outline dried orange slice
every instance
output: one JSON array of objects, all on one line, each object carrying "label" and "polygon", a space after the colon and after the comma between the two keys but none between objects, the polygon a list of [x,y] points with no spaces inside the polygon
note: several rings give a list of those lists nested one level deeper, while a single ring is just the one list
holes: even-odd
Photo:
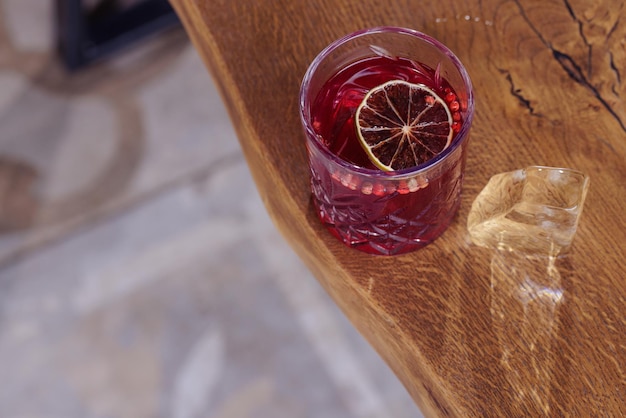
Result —
[{"label": "dried orange slice", "polygon": [[422,84],[415,84],[400,80],[392,80],[374,88],[368,92],[357,109],[355,120],[358,138],[373,164],[385,171],[401,170],[419,165],[431,159],[449,146],[453,135],[452,116],[445,102],[434,91]]}]

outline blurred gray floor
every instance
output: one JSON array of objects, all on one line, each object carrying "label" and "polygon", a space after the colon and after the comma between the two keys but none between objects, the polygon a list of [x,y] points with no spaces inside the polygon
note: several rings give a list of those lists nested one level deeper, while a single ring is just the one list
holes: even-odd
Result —
[{"label": "blurred gray floor", "polygon": [[257,194],[225,110],[204,67],[182,30],[175,30],[69,77],[53,54],[53,0],[0,0],[0,374],[0,418],[119,418],[167,417],[178,418],[299,417],[340,418],[365,417],[398,418],[422,416],[395,377],[349,324],[275,230]]}]

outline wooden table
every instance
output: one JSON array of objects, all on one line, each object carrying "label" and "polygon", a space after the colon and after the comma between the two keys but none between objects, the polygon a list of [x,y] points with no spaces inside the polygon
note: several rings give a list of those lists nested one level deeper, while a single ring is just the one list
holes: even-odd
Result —
[{"label": "wooden table", "polygon": [[[626,4],[614,1],[548,1],[448,0],[428,1],[319,0],[171,0],[221,91],[262,198],[278,228],[343,311],[391,367],[427,416],[526,417],[536,416],[615,417],[626,416]],[[353,30],[378,25],[407,26],[426,32],[449,46],[467,67],[475,86],[477,106],[461,210],[450,228],[436,242],[412,254],[395,257],[372,257],[343,246],[321,226],[310,204],[307,161],[298,112],[298,92],[301,79],[312,58],[331,41]],[[536,164],[577,168],[590,176],[591,184],[575,241],[569,253],[552,262],[477,247],[470,242],[465,224],[472,201],[493,174]]]}]

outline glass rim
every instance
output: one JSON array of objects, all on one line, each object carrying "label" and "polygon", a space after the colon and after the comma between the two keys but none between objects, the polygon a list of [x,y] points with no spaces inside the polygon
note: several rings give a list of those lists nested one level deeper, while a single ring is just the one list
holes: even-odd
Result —
[{"label": "glass rim", "polygon": [[[472,83],[467,71],[456,55],[445,45],[431,36],[417,30],[403,27],[391,26],[377,26],[356,31],[348,34],[334,41],[327,46],[317,55],[309,66],[304,76],[300,87],[299,98],[300,118],[308,136],[318,139],[309,141],[324,157],[348,170],[369,176],[387,178],[409,177],[426,171],[438,165],[449,155],[456,150],[469,134],[474,114],[474,96]],[[393,171],[385,171],[360,167],[345,160],[333,153],[319,140],[320,135],[315,132],[310,121],[310,112],[306,112],[311,106],[311,100],[308,100],[307,95],[313,76],[323,60],[340,46],[356,38],[377,33],[395,33],[413,36],[431,44],[449,58],[458,71],[467,89],[467,117],[455,139],[448,147],[435,157],[419,165],[401,170]]]}]

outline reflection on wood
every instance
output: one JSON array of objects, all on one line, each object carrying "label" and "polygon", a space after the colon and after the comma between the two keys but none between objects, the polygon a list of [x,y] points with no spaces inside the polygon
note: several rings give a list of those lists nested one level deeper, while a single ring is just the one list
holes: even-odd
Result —
[{"label": "reflection on wood", "polygon": [[553,257],[545,256],[529,256],[515,252],[503,251],[494,251],[491,266],[491,286],[492,290],[491,311],[494,327],[502,352],[500,360],[506,377],[510,384],[516,409],[523,412],[524,416],[550,416],[553,399],[550,392],[554,381],[554,354],[557,348],[554,341],[558,333],[558,315],[564,292],[561,286],[561,278]]}]

